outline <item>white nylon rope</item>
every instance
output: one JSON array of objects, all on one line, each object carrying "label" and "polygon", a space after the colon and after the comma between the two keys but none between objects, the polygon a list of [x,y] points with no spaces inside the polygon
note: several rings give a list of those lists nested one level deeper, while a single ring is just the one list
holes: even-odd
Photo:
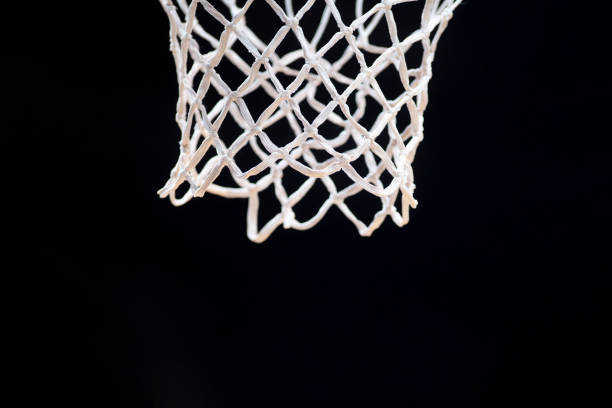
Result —
[{"label": "white nylon rope", "polygon": [[[247,237],[256,242],[262,242],[279,226],[303,230],[315,226],[335,204],[357,228],[362,237],[371,235],[389,215],[398,226],[407,224],[409,207],[415,208],[413,173],[411,165],[418,145],[423,138],[423,114],[427,104],[427,88],[437,43],[460,0],[385,0],[363,13],[363,0],[355,1],[356,20],[346,26],[334,0],[324,0],[325,8],[313,38],[307,40],[299,22],[316,2],[309,0],[297,11],[290,0],[264,0],[270,7],[270,18],[278,18],[283,24],[269,44],[263,42],[247,26],[248,10],[255,0],[249,0],[240,8],[234,0],[220,0],[233,16],[230,21],[207,0],[160,0],[170,20],[170,48],[175,61],[179,88],[176,117],[181,133],[179,158],[165,186],[157,192],[163,198],[168,196],[174,205],[182,205],[194,197],[201,197],[207,192],[229,198],[248,198]],[[420,27],[403,39],[399,39],[393,6],[407,2],[424,3]],[[299,221],[292,209],[316,184],[321,182],[329,194],[313,218]],[[346,203],[346,199],[364,191],[380,198],[381,207],[368,224],[358,219]],[[281,211],[260,228],[258,220],[259,194],[270,187],[281,205]],[[403,86],[403,93],[391,101],[386,98],[375,78],[392,64]],[[243,97],[259,88],[274,100],[257,119],[253,117]],[[248,77],[235,90],[231,89],[223,79],[223,72],[215,70],[224,57]],[[294,133],[294,141],[278,147],[265,131],[280,120],[286,120]],[[220,127],[229,114],[243,131],[228,147],[219,136]],[[210,33],[195,18],[199,6],[225,27],[218,38]],[[294,193],[288,194],[283,183],[283,173],[289,167],[308,177]],[[234,158],[240,150],[251,148],[262,162],[251,168],[241,170]],[[370,44],[369,37],[379,23],[387,25],[392,46],[384,47]],[[376,101],[383,110],[368,130],[359,123],[368,109],[366,95]],[[277,55],[277,47],[291,30],[302,48],[283,55]],[[413,68],[407,66],[405,54],[417,42],[421,42],[423,54],[420,66]],[[346,51],[337,61],[326,60],[326,54],[338,41],[346,41]],[[361,72],[354,78],[348,78],[339,71],[353,58],[357,60]],[[342,128],[338,135],[323,137],[317,130],[326,120]],[[227,166],[237,187],[215,185],[215,180]],[[223,97],[208,112],[204,106],[203,100],[211,88]],[[344,172],[353,183],[339,191],[331,176],[337,172]],[[240,42],[256,60],[252,65],[246,62],[231,47]],[[410,114],[410,125],[398,130],[396,118],[403,106]],[[311,123],[303,116],[299,104],[304,102],[319,114]],[[325,28],[335,23],[338,31],[326,44],[320,44]],[[369,172],[362,177],[352,163],[362,156]],[[332,101],[322,102],[314,98],[318,87],[324,87]],[[276,76],[280,73],[294,78],[285,88]],[[371,65],[366,64],[363,51],[379,55]],[[189,190],[180,198],[175,191],[184,183],[189,183]],[[319,162],[312,151],[326,152],[329,158]],[[305,62],[299,71],[289,66],[301,57]],[[377,141],[386,130],[389,142],[383,147]],[[352,113],[347,103],[348,97],[355,98],[357,107]],[[200,44],[212,45],[213,51],[200,54]],[[393,179],[384,186],[381,177],[386,171]],[[331,79],[347,87],[341,94]],[[341,149],[351,139],[356,147]],[[209,153],[200,171],[195,168]],[[202,74],[197,84],[193,81],[198,73]],[[249,179],[264,175],[255,181]]]}]

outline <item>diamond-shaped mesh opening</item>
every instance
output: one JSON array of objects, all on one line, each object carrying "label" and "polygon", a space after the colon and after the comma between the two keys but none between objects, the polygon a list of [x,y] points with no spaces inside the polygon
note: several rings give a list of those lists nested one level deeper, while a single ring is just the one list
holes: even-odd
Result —
[{"label": "diamond-shaped mesh opening", "polygon": [[283,170],[283,175],[281,183],[287,195],[290,195],[294,193],[307,182],[311,178],[294,169],[288,166]]},{"label": "diamond-shaped mesh opening", "polygon": [[[299,55],[303,55],[302,48],[299,40],[296,34],[293,30],[288,30],[282,39],[282,40],[276,47],[274,51],[280,58],[287,57],[287,54],[294,52]],[[273,19],[276,16],[272,16]]]},{"label": "diamond-shaped mesh opening", "polygon": [[254,121],[257,122],[261,114],[275,101],[275,97],[270,94],[277,95],[276,91],[264,89],[263,85],[262,86],[250,87],[242,94],[242,97],[248,107],[249,113]]},{"label": "diamond-shaped mesh opening", "polygon": [[259,206],[258,207],[258,214],[259,228],[263,228],[275,217],[281,212],[282,206],[276,193],[274,184],[270,184],[269,186],[258,193]]},{"label": "diamond-shaped mesh opening", "polygon": [[339,171],[334,173],[329,176],[336,190],[339,192],[354,185],[354,181],[343,171]]},{"label": "diamond-shaped mesh opening", "polygon": [[228,167],[223,167],[218,175],[214,181],[215,184],[226,188],[238,188],[239,186]]},{"label": "diamond-shaped mesh opening", "polygon": [[[246,24],[250,31],[254,34],[264,47],[269,44],[277,33],[284,25],[281,20],[274,16],[269,4],[265,1],[258,0],[251,3],[248,11],[245,17]],[[236,2],[237,8],[241,8],[249,1],[243,0],[240,2]],[[269,18],[263,18],[260,16],[266,16]]]},{"label": "diamond-shaped mesh opening", "polygon": [[222,141],[227,149],[231,145],[245,133],[244,127],[247,126],[244,120],[239,113],[239,108],[237,104],[232,102],[227,108],[225,103],[224,106],[224,110],[227,109],[227,114],[223,117],[223,112],[220,113],[221,119],[217,132],[219,140]]},{"label": "diamond-shaped mesh opening", "polygon": [[408,206],[416,206],[411,164],[418,144],[423,139],[423,118],[436,43],[460,0],[359,0],[352,2],[297,0],[278,1],[272,0],[161,0],[171,25],[171,48],[177,64],[179,95],[176,118],[181,132],[180,155],[167,183],[158,193],[178,205],[210,193],[232,198],[248,198],[247,233],[250,239],[261,243],[277,227],[305,229],[313,226],[335,205],[355,224],[361,235],[370,235],[388,214],[398,226],[408,222]]},{"label": "diamond-shaped mesh opening", "polygon": [[397,30],[400,41],[412,34],[414,30],[414,27],[418,27],[421,23],[421,19],[423,11],[423,6],[418,2],[409,2],[399,3],[392,8],[392,12],[397,28]]},{"label": "diamond-shaped mesh opening", "polygon": [[350,144],[350,132],[346,131],[346,119],[340,114],[335,115],[334,120],[327,120],[318,127],[318,133],[320,136],[334,144],[337,143],[341,143],[337,145],[336,150],[341,152],[345,152],[356,145],[345,147],[341,141],[346,139]]},{"label": "diamond-shaped mesh opening", "polygon": [[295,219],[299,222],[304,223],[315,218],[321,209],[323,209],[321,216],[323,216],[326,210],[325,204],[329,199],[329,192],[323,183],[320,179],[310,179],[311,186],[305,186],[309,188],[302,197],[293,205],[292,209],[295,215]]},{"label": "diamond-shaped mesh opening", "polygon": [[406,65],[409,69],[414,68],[418,68],[422,63],[424,52],[423,46],[421,42],[416,42],[409,47],[404,53],[404,58],[406,62]]},{"label": "diamond-shaped mesh opening", "polygon": [[325,149],[321,143],[312,140],[312,143],[308,145],[309,151],[305,153],[306,157],[304,158],[308,159],[313,158],[311,160],[307,160],[312,167],[322,166],[329,162],[334,160],[334,156],[331,155],[330,152]]},{"label": "diamond-shaped mesh opening", "polygon": [[406,91],[400,79],[399,68],[392,63],[389,63],[386,67],[382,66],[381,71],[377,71],[376,81],[385,97],[385,100],[392,101],[401,95]]},{"label": "diamond-shaped mesh opening", "polygon": [[394,178],[387,170],[383,170],[378,178],[379,181],[381,182],[382,186],[386,188],[390,185]]},{"label": "diamond-shaped mesh opening", "polygon": [[[197,7],[195,11],[195,20],[202,31],[206,32],[210,37],[203,36],[201,37],[209,40],[205,42],[211,43],[209,42],[219,39],[224,28],[223,24],[203,7]],[[217,11],[227,19],[229,16],[229,11],[222,1],[216,0],[210,2]],[[186,10],[184,14],[187,14],[187,19],[191,11]],[[203,44],[199,40],[197,44]],[[201,35],[201,33],[197,34]]]},{"label": "diamond-shaped mesh opening", "polygon": [[344,201],[345,204],[353,215],[365,225],[370,224],[374,219],[375,214],[383,208],[383,203],[381,202],[381,198],[368,193],[362,190],[358,193],[347,197]]},{"label": "diamond-shaped mesh opening", "polygon": [[381,12],[376,13],[368,23],[373,23],[372,26],[371,34],[369,34],[369,40],[372,45],[377,47],[388,48],[392,46],[392,40],[389,34],[389,30],[387,18],[384,11],[379,11]]},{"label": "diamond-shaped mesh opening", "polygon": [[195,171],[195,175],[199,175],[204,173],[207,166],[207,164],[209,169],[210,167],[209,163],[212,163],[211,160],[214,161],[218,154],[213,144],[208,142],[210,139],[206,140],[202,138],[201,141],[200,146],[198,146],[198,149],[194,149],[194,153],[199,149],[207,149],[202,157],[193,168],[193,171]]},{"label": "diamond-shaped mesh opening", "polygon": [[369,174],[371,169],[369,167],[366,162],[365,157],[364,155],[360,155],[354,160],[350,162],[350,164],[355,170],[359,175],[361,177],[365,179],[366,179]]},{"label": "diamond-shaped mesh opening", "polygon": [[238,167],[243,173],[248,171],[255,167],[261,162],[261,158],[257,155],[253,149],[251,144],[256,142],[257,135],[252,135],[245,143],[243,146],[239,146],[239,148],[233,156],[233,160]]},{"label": "diamond-shaped mesh opening", "polygon": [[[411,117],[407,102],[400,105],[400,108],[396,115],[395,120],[395,127],[399,133],[399,134],[403,140],[412,135],[409,128],[411,123]],[[393,132],[393,126],[392,129]]]},{"label": "diamond-shaped mesh opening", "polygon": [[390,146],[388,145],[391,143],[391,139],[389,135],[389,128],[385,128],[375,139],[375,141],[383,150],[387,150]]},{"label": "diamond-shaped mesh opening", "polygon": [[306,127],[312,124],[312,122],[316,119],[320,112],[318,105],[312,97],[307,96],[298,103],[299,108],[295,112],[296,115],[303,127]]},{"label": "diamond-shaped mesh opening", "polygon": [[[269,139],[278,147],[283,147],[287,145],[295,140],[296,136],[294,132],[286,115],[284,115],[281,108],[278,113],[282,115],[279,120],[277,120],[270,124],[265,126],[264,130]],[[291,112],[288,113],[291,115]]]}]

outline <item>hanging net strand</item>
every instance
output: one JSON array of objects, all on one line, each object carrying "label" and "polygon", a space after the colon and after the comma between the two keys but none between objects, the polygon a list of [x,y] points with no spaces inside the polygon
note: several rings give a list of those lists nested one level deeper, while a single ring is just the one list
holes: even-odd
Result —
[{"label": "hanging net strand", "polygon": [[[229,198],[248,199],[247,236],[255,242],[262,242],[279,226],[301,230],[313,228],[334,205],[355,225],[362,236],[370,236],[388,216],[400,227],[409,221],[409,207],[416,208],[412,164],[416,150],[423,137],[423,116],[427,103],[427,90],[437,43],[461,0],[386,0],[377,2],[357,0],[351,13],[342,12],[334,0],[295,1],[257,0],[257,6],[267,9],[266,22],[280,27],[268,42],[248,21],[262,18],[260,10],[253,14],[254,0],[160,0],[170,20],[170,48],[175,61],[179,90],[176,117],[181,133],[179,158],[159,195],[178,206],[209,193]],[[405,26],[398,5],[411,2],[420,11],[420,25],[407,35],[400,35]],[[352,198],[366,194],[378,204],[367,222],[363,220],[361,202]],[[300,201],[314,209],[307,218],[296,215]],[[380,45],[370,38],[382,28],[386,31],[386,45]],[[306,25],[304,20],[314,14],[315,5],[322,9],[315,26]],[[394,97],[389,96],[387,76],[390,71],[396,84]],[[406,56],[417,46],[421,53],[416,64]],[[278,209],[265,223],[262,219],[263,208]],[[270,191],[278,204],[260,197]]]}]

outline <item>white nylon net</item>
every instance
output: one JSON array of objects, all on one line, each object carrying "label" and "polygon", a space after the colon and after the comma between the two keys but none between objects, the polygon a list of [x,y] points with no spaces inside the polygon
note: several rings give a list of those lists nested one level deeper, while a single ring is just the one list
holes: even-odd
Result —
[{"label": "white nylon net", "polygon": [[[168,181],[158,193],[178,206],[207,192],[230,198],[248,198],[247,235],[253,241],[262,242],[279,226],[303,230],[315,226],[331,207],[337,206],[356,227],[361,235],[369,236],[389,215],[398,226],[407,224],[409,207],[415,207],[412,163],[417,146],[423,138],[423,115],[427,102],[427,87],[437,43],[460,0],[395,0],[350,2],[351,14],[333,0],[285,1],[264,0],[246,1],[160,0],[170,20],[171,50],[175,60],[179,87],[176,119],[181,131],[180,155]],[[356,214],[360,202],[351,199],[361,193],[373,196],[379,206],[365,223]],[[261,221],[260,196],[271,190],[278,201],[278,211],[265,223]],[[324,195],[310,215],[301,219],[295,208],[310,194]],[[421,22],[404,34],[406,23],[400,8],[406,5],[418,8]],[[385,37],[376,44],[371,38],[382,29]],[[418,47],[419,56],[412,64],[408,54]],[[269,39],[263,38],[265,29],[270,29]],[[272,206],[271,202],[262,200],[261,206]],[[316,24],[305,23],[315,15]],[[266,25],[258,31],[253,24]],[[176,191],[183,185],[184,193]]]}]

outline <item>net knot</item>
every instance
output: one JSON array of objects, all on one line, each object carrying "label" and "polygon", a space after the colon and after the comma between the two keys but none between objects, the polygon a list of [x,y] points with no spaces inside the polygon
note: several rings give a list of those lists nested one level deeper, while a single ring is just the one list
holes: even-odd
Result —
[{"label": "net knot", "polygon": [[303,128],[305,134],[312,135],[318,135],[317,129],[318,128],[310,124],[306,124]]},{"label": "net knot", "polygon": [[381,2],[384,8],[384,9],[389,10],[393,7],[392,6],[396,3],[396,0],[384,0]]},{"label": "net knot", "polygon": [[340,27],[340,30],[345,37],[347,38],[351,37],[353,33],[353,29],[349,26],[343,25],[344,26]]},{"label": "net knot", "polygon": [[291,99],[291,93],[290,91],[285,89],[278,94],[278,98],[281,100],[287,100]]},{"label": "net knot", "polygon": [[295,214],[291,207],[287,205],[284,205],[282,209],[283,217],[283,225],[284,229],[288,229],[292,227],[292,225],[295,220]]},{"label": "net knot", "polygon": [[[362,67],[361,69],[361,73],[368,78],[373,78],[373,72],[371,68],[369,67]],[[364,86],[366,86],[365,83]]]},{"label": "net knot", "polygon": [[260,56],[256,58],[255,63],[255,64],[260,65],[269,64],[270,60],[269,61],[269,57],[265,56]]},{"label": "net knot", "polygon": [[312,54],[314,53],[307,52],[305,56],[305,60],[304,65],[308,68],[312,68],[318,65],[320,65],[321,59],[317,54]]},{"label": "net knot", "polygon": [[298,19],[295,17],[288,17],[286,21],[287,26],[289,26],[292,30],[296,30],[299,26],[299,19]]}]

